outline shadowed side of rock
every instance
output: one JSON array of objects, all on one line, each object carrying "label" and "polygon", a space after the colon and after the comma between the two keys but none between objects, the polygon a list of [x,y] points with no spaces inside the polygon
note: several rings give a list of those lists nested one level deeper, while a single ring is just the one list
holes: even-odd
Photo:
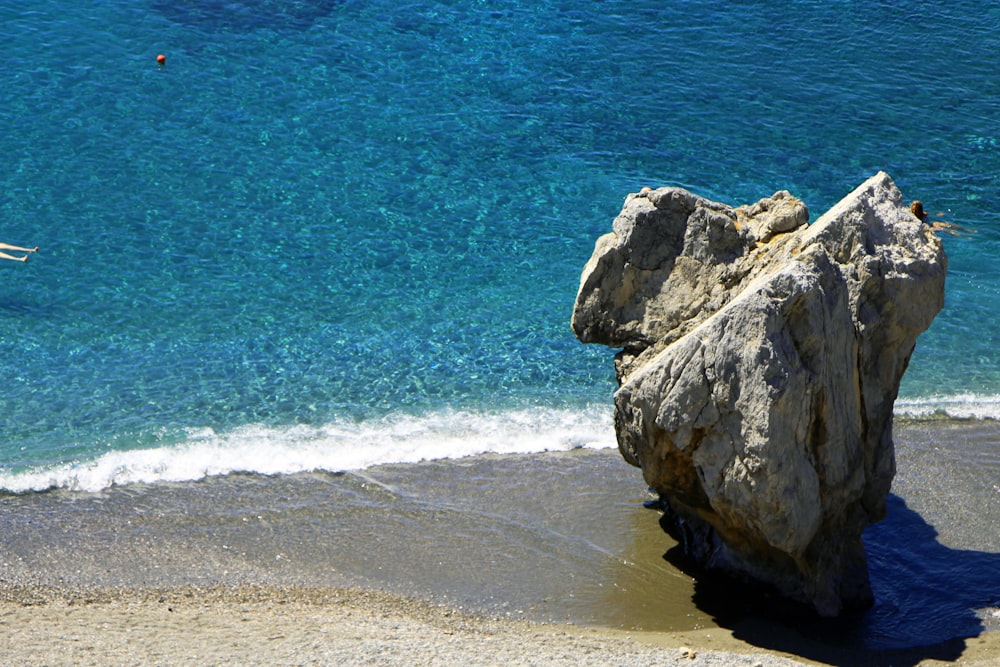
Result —
[{"label": "shadowed side of rock", "polygon": [[805,206],[785,191],[737,210],[678,189],[647,190],[628,197],[611,233],[601,238],[583,273],[572,324],[579,340],[623,348],[615,360],[620,386],[615,396],[615,427],[622,456],[642,469],[646,482],[661,495],[668,512],[665,522],[697,564],[772,585],[789,597],[809,603],[826,616],[872,602],[861,535],[865,527],[885,514],[885,499],[895,470],[892,440],[892,406],[917,337],[942,307],[946,261],[940,241],[910,213],[888,175],[879,172],[810,226]]}]

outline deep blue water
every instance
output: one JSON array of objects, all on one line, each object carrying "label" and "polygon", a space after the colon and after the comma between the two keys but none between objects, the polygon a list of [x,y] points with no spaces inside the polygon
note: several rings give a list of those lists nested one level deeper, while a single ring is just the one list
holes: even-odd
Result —
[{"label": "deep blue water", "polygon": [[42,248],[26,265],[3,261],[0,291],[0,486],[14,490],[64,485],[94,488],[131,479],[186,478],[240,468],[274,472],[315,467],[330,469],[489,450],[611,445],[612,351],[578,344],[567,325],[582,266],[630,192],[672,183],[735,206],[786,188],[809,203],[814,219],[879,168],[889,171],[905,194],[978,233],[944,240],[950,259],[946,308],[918,343],[897,410],[990,418],[1000,415],[1000,363],[993,317],[1000,303],[1000,216],[995,205],[1000,166],[996,56],[1000,49],[1000,10],[971,2],[442,2],[174,1],[52,2],[1,4],[0,26],[5,64],[0,76],[0,241]]}]

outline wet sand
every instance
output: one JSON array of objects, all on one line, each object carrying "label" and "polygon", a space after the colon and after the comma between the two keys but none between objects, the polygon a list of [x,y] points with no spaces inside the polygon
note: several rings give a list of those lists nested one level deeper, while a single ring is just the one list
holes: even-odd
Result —
[{"label": "wet sand", "polygon": [[[977,466],[940,448],[945,439],[970,452],[979,441],[993,453],[996,431],[952,424],[897,428],[900,474],[893,514],[867,542],[884,601],[872,614],[838,623],[811,623],[748,611],[725,596],[713,595],[663,558],[672,545],[642,501],[647,498],[639,474],[611,451],[495,457],[377,468],[363,474],[274,477],[236,475],[191,483],[116,488],[96,495],[61,492],[0,498],[0,664],[662,664],[777,665],[790,658],[805,664],[870,665],[997,664],[1000,655],[1000,587],[994,462]],[[938,578],[932,568],[956,562],[955,572]],[[894,551],[900,535],[921,537]],[[929,526],[958,522],[939,533]]]}]

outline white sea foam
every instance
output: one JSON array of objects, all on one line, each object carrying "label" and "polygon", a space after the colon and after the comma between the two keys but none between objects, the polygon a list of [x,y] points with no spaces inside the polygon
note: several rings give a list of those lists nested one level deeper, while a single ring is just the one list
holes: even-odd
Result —
[{"label": "white sea foam", "polygon": [[[114,486],[141,483],[194,481],[205,477],[240,472],[274,475],[313,471],[339,472],[361,470],[380,464],[407,463],[494,453],[503,454],[564,451],[576,448],[610,448],[615,446],[611,405],[596,405],[581,409],[529,408],[504,412],[442,411],[419,415],[397,414],[366,421],[337,420],[322,426],[295,426],[280,428],[251,425],[223,433],[205,428],[190,430],[180,444],[153,448],[108,452],[95,459],[16,472],[0,472],[0,489],[14,493],[62,488],[94,492]],[[895,414],[911,418],[1000,419],[1000,395],[960,395],[896,400]]]},{"label": "white sea foam", "polygon": [[944,395],[910,399],[897,399],[894,408],[895,414],[914,418],[930,418],[934,417],[958,419],[1000,419],[1000,395],[955,394],[957,395]]},{"label": "white sea foam", "polygon": [[190,481],[239,471],[272,475],[314,471],[338,472],[364,469],[379,464],[406,463],[463,457],[488,453],[506,454],[563,451],[578,448],[607,448],[615,445],[610,406],[596,406],[581,410],[538,408],[493,413],[462,411],[444,411],[415,416],[400,414],[369,421],[336,421],[320,427],[302,426],[275,428],[251,425],[220,434],[211,429],[192,429],[181,444],[156,448],[109,452],[93,460],[14,473],[0,473],[0,489],[15,493],[62,488],[94,492],[119,484]]}]

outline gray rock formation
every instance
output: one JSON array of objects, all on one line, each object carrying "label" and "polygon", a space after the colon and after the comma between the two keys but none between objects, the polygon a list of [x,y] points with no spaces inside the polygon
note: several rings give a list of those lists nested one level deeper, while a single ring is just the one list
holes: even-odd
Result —
[{"label": "gray rock formation", "polygon": [[697,564],[772,585],[788,597],[811,604],[824,616],[872,603],[861,533],[869,523],[882,519],[895,467],[892,433],[892,407],[918,335],[928,327],[943,304],[947,260],[939,239],[909,212],[889,175],[879,172],[809,226],[806,205],[786,192],[735,209],[672,187],[630,194],[610,233],[600,238],[583,272],[571,324],[579,340],[623,348],[616,358],[615,427],[623,458],[642,469],[646,483],[659,493],[666,509],[665,525]]}]

